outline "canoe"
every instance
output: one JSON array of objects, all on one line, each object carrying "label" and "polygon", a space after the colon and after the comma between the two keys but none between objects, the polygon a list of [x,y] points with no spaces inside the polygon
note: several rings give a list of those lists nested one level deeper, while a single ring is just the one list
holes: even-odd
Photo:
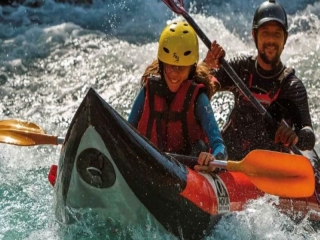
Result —
[{"label": "canoe", "polygon": [[[61,150],[58,168],[52,168],[49,178],[55,177],[56,214],[59,219],[65,222],[72,222],[73,217],[69,209],[88,209],[99,212],[100,217],[130,224],[135,224],[148,215],[165,230],[181,238],[192,239],[201,239],[211,231],[223,215],[230,212],[242,210],[249,200],[256,199],[266,194],[258,189],[245,174],[238,172],[221,171],[216,174],[207,174],[194,171],[191,166],[181,163],[184,159],[179,159],[161,151],[138,132],[120,115],[92,89],[90,89],[75,114],[69,128]],[[313,209],[315,213],[320,212],[315,196],[305,198],[290,199],[286,198],[279,198],[279,209],[287,214],[295,215],[299,212],[304,216]],[[316,213],[313,219],[317,219]]]}]

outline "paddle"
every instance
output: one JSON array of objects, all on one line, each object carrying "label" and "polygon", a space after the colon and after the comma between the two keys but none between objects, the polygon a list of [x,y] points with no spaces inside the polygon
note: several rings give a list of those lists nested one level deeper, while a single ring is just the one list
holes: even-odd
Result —
[{"label": "paddle", "polygon": [[[223,68],[239,89],[250,101],[258,111],[265,119],[268,123],[275,127],[279,126],[275,121],[260,102],[255,98],[251,92],[224,58],[219,59],[220,63]],[[185,10],[183,0],[162,0],[171,10],[177,14],[182,15],[186,20],[193,28],[199,37],[203,42],[209,50],[211,47],[211,42],[209,39],[200,28],[192,18]],[[301,151],[294,145],[290,145],[290,149],[291,149],[293,153],[297,154],[302,155]],[[289,125],[283,120],[281,121],[287,126]]]},{"label": "paddle", "polygon": [[[254,185],[262,191],[271,194],[283,197],[298,198],[311,196],[314,190],[315,185],[313,169],[309,160],[305,157],[301,155],[294,155],[285,153],[275,152],[264,150],[253,150],[241,161],[223,161],[215,160],[209,164],[215,167],[221,168],[246,174]],[[22,146],[27,146],[51,144],[57,145],[63,143],[63,138],[44,134],[44,130],[35,124],[14,120],[5,120],[0,122],[0,142]],[[172,154],[167,155],[177,158],[188,158],[192,161],[196,162],[197,158]]]},{"label": "paddle", "polygon": [[45,134],[45,131],[37,125],[33,123],[24,121],[14,120],[2,120],[0,123],[0,142],[14,145],[23,146],[28,146],[48,144],[58,145],[63,143],[64,139],[62,138]]},{"label": "paddle", "polygon": [[[283,197],[295,198],[308,197],[312,195],[315,188],[315,184],[313,168],[308,158],[301,155],[294,155],[287,153],[283,153],[265,150],[253,150],[247,154],[243,160],[239,161],[234,161],[230,160],[226,161],[215,160],[210,163],[211,166],[228,170],[228,171],[244,173],[257,188],[264,192]],[[198,158],[192,157],[188,157],[175,154],[169,154],[176,158],[185,158],[185,161],[191,162],[196,162]]]},{"label": "paddle", "polygon": [[27,131],[31,131],[37,133],[45,133],[45,131],[37,125],[34,123],[25,121],[21,121],[13,119],[8,119],[10,120],[1,120],[0,123],[0,130],[10,130],[8,129],[16,130]]},{"label": "paddle", "polygon": [[315,182],[313,168],[309,160],[305,157],[301,155],[291,155],[293,154],[275,152],[264,150],[254,150],[249,153],[246,156],[241,162],[228,161],[227,163],[223,162],[219,165],[221,161],[213,161],[212,164],[217,167],[220,167],[226,165],[226,170],[241,172],[247,175],[252,183],[259,189],[267,193],[284,197],[298,198],[301,197],[310,197],[314,193],[315,187]]}]

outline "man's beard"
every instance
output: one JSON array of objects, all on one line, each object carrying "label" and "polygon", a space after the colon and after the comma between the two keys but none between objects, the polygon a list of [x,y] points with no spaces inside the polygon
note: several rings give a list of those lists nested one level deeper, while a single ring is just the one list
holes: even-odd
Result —
[{"label": "man's beard", "polygon": [[259,51],[261,59],[267,64],[270,64],[274,66],[279,62],[280,58],[280,54],[278,52],[279,48],[278,45],[270,44],[264,44],[263,47],[263,49],[267,48],[268,46],[272,46],[276,48],[277,52],[275,56],[270,60],[268,58],[265,53],[266,52],[263,52]]}]

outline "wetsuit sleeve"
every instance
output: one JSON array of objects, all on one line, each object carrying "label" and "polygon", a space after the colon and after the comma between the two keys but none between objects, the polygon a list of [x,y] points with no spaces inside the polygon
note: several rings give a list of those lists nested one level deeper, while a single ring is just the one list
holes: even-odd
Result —
[{"label": "wetsuit sleeve", "polygon": [[212,154],[218,159],[219,159],[223,160],[227,158],[226,149],[222,138],[220,132],[218,125],[214,116],[213,110],[209,100],[207,96],[203,93],[199,94],[199,95],[196,100],[195,107],[195,114],[196,118],[200,121],[202,128],[204,131],[209,140],[209,145],[212,150]]},{"label": "wetsuit sleeve", "polygon": [[138,124],[142,115],[144,105],[145,95],[145,87],[141,88],[139,93],[134,101],[131,111],[128,118],[128,122],[134,127],[137,128],[138,126]]},{"label": "wetsuit sleeve", "polygon": [[279,95],[277,102],[283,107],[288,110],[288,119],[291,120],[295,130],[299,138],[297,145],[301,150],[310,150],[314,148],[315,142],[315,137],[314,133],[312,129],[312,123],[309,110],[307,91],[302,81],[295,76],[293,76],[284,84]]}]

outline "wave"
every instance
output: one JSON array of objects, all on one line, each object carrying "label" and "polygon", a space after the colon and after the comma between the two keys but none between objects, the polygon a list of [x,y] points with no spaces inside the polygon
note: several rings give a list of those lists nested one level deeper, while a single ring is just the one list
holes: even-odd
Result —
[{"label": "wave", "polygon": [[[93,0],[92,4],[66,4],[52,0],[42,0],[43,4],[36,8],[30,7],[26,5],[2,6],[0,13],[0,39],[9,39],[17,36],[23,34],[31,28],[44,28],[65,23],[72,23],[81,27],[81,28],[100,31],[110,36],[114,36],[120,39],[133,43],[144,44],[148,42],[156,41],[167,20],[171,19],[176,16],[166,6],[161,0],[152,1],[140,0],[123,0],[119,1],[109,0]],[[190,14],[199,14],[207,17],[211,16],[221,20],[229,31],[233,31],[245,39],[250,35],[250,31],[253,13],[261,1],[247,0],[242,1],[234,0],[207,0],[195,1],[185,0],[185,7]],[[319,18],[320,12],[319,2],[312,0],[297,0],[293,2],[285,1],[281,2],[289,14],[289,22],[292,23],[292,16],[300,15],[306,18],[310,13]],[[303,27],[312,21],[307,19]]]}]

